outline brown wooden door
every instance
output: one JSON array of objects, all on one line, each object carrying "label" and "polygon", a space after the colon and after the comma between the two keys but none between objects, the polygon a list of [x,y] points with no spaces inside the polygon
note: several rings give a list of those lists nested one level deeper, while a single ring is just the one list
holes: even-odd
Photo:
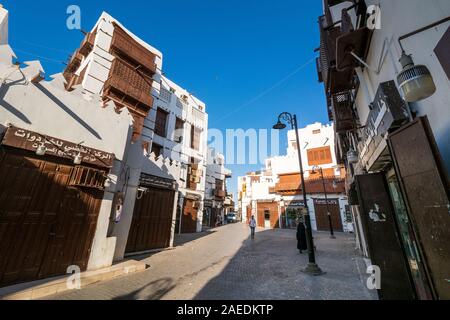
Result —
[{"label": "brown wooden door", "polygon": [[[66,273],[68,265],[78,265],[82,270],[86,270],[103,192],[97,191],[93,193],[70,188],[67,185],[73,167],[59,163],[38,159],[22,151],[0,149],[1,154],[0,161],[0,243],[0,285],[29,281]],[[76,194],[72,203],[67,202],[72,194]]]},{"label": "brown wooden door", "polygon": [[166,248],[170,246],[170,242],[173,216],[175,192],[173,190],[150,187],[146,193],[141,198],[136,200],[133,216],[126,249],[127,253],[139,252],[148,250]]},{"label": "brown wooden door", "polygon": [[436,296],[441,299],[450,299],[450,209],[448,176],[445,170],[430,127],[427,118],[420,118],[390,135],[389,140],[389,146],[395,163],[396,173],[406,200],[408,211],[416,237],[419,241],[422,255],[426,263],[429,275],[434,286]]},{"label": "brown wooden door", "polygon": [[332,226],[334,231],[339,232],[343,232],[343,228],[341,216],[340,212],[339,201],[335,200],[328,199],[328,204],[329,202],[328,209],[325,200],[318,200],[316,199],[314,203],[316,220],[317,230],[322,231],[330,231],[330,227],[329,223],[328,214],[327,213],[329,208],[331,215]]},{"label": "brown wooden door", "polygon": [[198,208],[195,208],[195,201],[190,199],[186,199],[184,205],[182,218],[181,225],[181,232],[184,233],[195,233],[197,230]]},{"label": "brown wooden door", "polygon": [[384,173],[375,173],[377,174],[358,175],[356,178],[360,208],[360,214],[361,222],[368,247],[370,257],[372,264],[381,268],[381,290],[378,291],[380,298],[384,300],[401,299],[415,299],[415,294],[412,285],[402,244],[398,233],[394,211]]}]

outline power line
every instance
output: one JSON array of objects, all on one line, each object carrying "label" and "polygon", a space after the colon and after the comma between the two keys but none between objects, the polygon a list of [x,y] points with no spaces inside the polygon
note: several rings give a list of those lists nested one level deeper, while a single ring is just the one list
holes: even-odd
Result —
[{"label": "power line", "polygon": [[55,63],[60,64],[66,64],[62,61],[51,58],[39,55],[19,49],[15,48],[13,48],[13,51],[19,52],[26,55],[36,58],[46,60],[46,61]]},{"label": "power line", "polygon": [[262,92],[239,107],[238,107],[219,119],[214,121],[213,123],[221,121],[228,118],[229,117],[234,114],[246,107],[254,103],[284,83],[302,70],[316,60],[315,56],[305,63],[300,66],[283,78],[267,89]]},{"label": "power line", "polygon": [[26,41],[19,41],[21,42],[28,45],[40,48],[51,50],[62,53],[71,55],[74,52],[69,52],[69,51],[57,48],[51,47],[48,46],[35,43]]}]

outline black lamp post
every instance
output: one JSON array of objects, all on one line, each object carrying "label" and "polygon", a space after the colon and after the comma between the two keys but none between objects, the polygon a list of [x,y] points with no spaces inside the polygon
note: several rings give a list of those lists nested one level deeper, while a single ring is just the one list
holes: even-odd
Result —
[{"label": "black lamp post", "polygon": [[320,173],[323,186],[324,194],[326,203],[327,215],[329,223],[330,233],[330,238],[332,239],[336,239],[334,232],[332,223],[331,212],[329,206],[327,191],[324,177],[323,173],[323,169],[320,167],[317,166],[313,168],[313,174],[316,173],[316,170]]},{"label": "black lamp post", "polygon": [[273,129],[282,130],[286,128],[286,125],[281,121],[283,120],[288,123],[291,124],[292,128],[295,132],[298,152],[298,157],[300,169],[300,173],[302,186],[303,198],[305,210],[305,216],[306,232],[308,252],[309,262],[305,269],[303,271],[310,274],[315,275],[320,275],[324,273],[317,264],[315,258],[314,244],[312,234],[312,230],[311,223],[307,201],[307,196],[304,175],[301,153],[300,147],[300,143],[297,120],[297,116],[286,112],[284,112],[279,115],[277,124],[273,125]]}]

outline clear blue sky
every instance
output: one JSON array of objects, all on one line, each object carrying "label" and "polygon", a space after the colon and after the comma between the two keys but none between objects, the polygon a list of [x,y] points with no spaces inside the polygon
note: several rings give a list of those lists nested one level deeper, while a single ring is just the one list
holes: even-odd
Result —
[{"label": "clear blue sky", "polygon": [[[108,12],[141,38],[164,53],[164,70],[167,76],[193,93],[206,103],[211,127],[223,130],[230,128],[271,128],[280,112],[289,111],[297,114],[301,126],[317,121],[325,123],[327,119],[323,86],[317,82],[315,63],[311,63],[299,71],[300,67],[315,57],[314,49],[319,45],[317,21],[322,9],[321,1],[277,0],[130,0],[124,1],[88,0],[43,0],[39,1],[19,0],[0,0],[10,12],[10,43],[22,61],[40,58],[48,75],[62,71],[65,66],[57,61],[66,61],[68,56],[81,42],[83,35],[78,31],[71,31],[66,28],[66,8],[72,4],[80,5],[82,12],[82,28],[90,31],[103,10]],[[236,192],[236,177],[247,172],[260,169],[261,165],[231,165],[235,177],[229,184],[230,191]],[[286,132],[282,132],[281,154],[286,147]]]}]

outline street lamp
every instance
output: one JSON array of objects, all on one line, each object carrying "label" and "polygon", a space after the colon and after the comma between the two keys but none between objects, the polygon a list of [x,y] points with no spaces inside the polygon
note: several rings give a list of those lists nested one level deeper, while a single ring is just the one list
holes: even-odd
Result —
[{"label": "street lamp", "polygon": [[303,167],[300,147],[300,143],[298,127],[297,119],[296,115],[293,115],[287,112],[284,112],[279,115],[277,123],[273,127],[273,129],[282,130],[286,128],[286,124],[282,121],[284,121],[290,124],[295,132],[296,136],[297,147],[299,164],[300,168],[300,173],[302,186],[303,198],[305,210],[305,216],[306,232],[308,252],[309,262],[303,272],[308,273],[314,275],[321,275],[324,273],[317,264],[315,258],[314,244],[312,234],[312,230],[311,223],[307,201],[307,197],[306,190]]},{"label": "street lamp", "polygon": [[[321,178],[323,186],[324,193],[326,205],[327,214],[329,223],[330,231],[330,238],[332,239],[336,239],[334,232],[332,223],[331,212],[329,208],[329,205],[327,191],[325,182],[324,177],[323,170],[322,168],[318,166],[314,166],[313,169],[312,174],[316,174],[316,172],[320,173]],[[337,188],[337,185],[335,181],[333,181],[333,188]]]}]

